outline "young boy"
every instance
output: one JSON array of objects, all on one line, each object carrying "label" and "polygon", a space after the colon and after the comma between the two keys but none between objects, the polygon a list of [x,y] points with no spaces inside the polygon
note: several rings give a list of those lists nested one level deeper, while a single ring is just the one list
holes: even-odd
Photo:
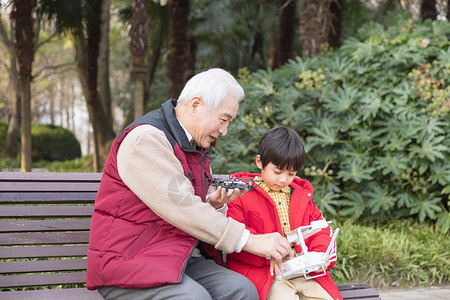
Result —
[{"label": "young boy", "polygon": [[[261,175],[244,172],[233,174],[229,177],[263,180],[262,184],[249,192],[229,203],[227,215],[245,224],[247,229],[253,234],[260,234],[278,232],[284,236],[292,230],[300,226],[308,225],[313,221],[323,219],[322,213],[316,206],[312,199],[313,187],[308,181],[296,177],[297,172],[302,168],[305,160],[305,153],[301,139],[294,130],[284,127],[277,127],[266,132],[259,144],[256,164],[261,171]],[[302,276],[287,280],[274,280],[274,270],[281,274],[284,265],[273,260],[269,260],[243,251],[239,253],[233,253],[227,256],[227,263],[229,268],[246,276],[253,282],[259,292],[259,299],[282,300],[297,299],[343,299],[327,270],[326,275],[307,280]],[[325,252],[332,237],[331,227],[327,227],[305,240],[308,251]],[[331,268],[336,262],[335,244],[330,255],[327,268]],[[301,248],[297,244],[293,250],[297,253],[301,253]]]}]

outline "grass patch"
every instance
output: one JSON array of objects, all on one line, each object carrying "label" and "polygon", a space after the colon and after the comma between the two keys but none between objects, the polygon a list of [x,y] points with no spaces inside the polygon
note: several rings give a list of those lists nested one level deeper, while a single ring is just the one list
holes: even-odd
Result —
[{"label": "grass patch", "polygon": [[338,261],[331,271],[334,280],[338,283],[363,282],[377,288],[382,288],[394,286],[399,287],[448,283],[450,279],[450,242],[448,234],[442,234],[435,225],[415,222],[414,220],[394,220],[387,225],[380,225],[376,224],[362,225],[353,224],[349,221],[335,223],[333,227],[340,227],[341,231],[337,239],[338,245]]}]

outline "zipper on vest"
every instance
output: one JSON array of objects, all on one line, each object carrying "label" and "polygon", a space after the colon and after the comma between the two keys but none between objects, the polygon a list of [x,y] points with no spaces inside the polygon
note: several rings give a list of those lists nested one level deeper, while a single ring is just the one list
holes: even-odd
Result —
[{"label": "zipper on vest", "polygon": [[203,202],[206,203],[206,199],[207,193],[206,186],[207,182],[206,184],[205,174],[204,161],[208,156],[208,154],[207,152],[203,155],[201,155],[201,159],[202,173],[202,181],[204,192],[204,197]]}]

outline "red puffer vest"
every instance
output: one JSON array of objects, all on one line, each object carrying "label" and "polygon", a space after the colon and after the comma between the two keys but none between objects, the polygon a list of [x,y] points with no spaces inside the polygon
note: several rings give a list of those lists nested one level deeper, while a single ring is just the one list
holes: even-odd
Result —
[{"label": "red puffer vest", "polygon": [[[209,186],[203,179],[210,177],[209,150],[202,149],[198,150],[190,145],[185,133],[175,116],[174,108],[177,100],[172,99],[165,102],[160,109],[148,113],[131,124],[117,137],[111,147],[95,202],[91,225],[88,255],[87,260],[87,277],[86,284],[88,289],[94,289],[100,286],[117,286],[123,288],[148,288],[163,285],[169,283],[179,283],[187,261],[198,241],[165,221],[158,216],[149,208],[122,182],[117,169],[117,154],[120,144],[128,133],[137,126],[144,124],[149,124],[163,131],[173,147],[174,152],[181,164],[185,174],[192,182],[196,195],[201,197],[205,202],[205,196]],[[214,249],[210,244],[208,249]]]}]

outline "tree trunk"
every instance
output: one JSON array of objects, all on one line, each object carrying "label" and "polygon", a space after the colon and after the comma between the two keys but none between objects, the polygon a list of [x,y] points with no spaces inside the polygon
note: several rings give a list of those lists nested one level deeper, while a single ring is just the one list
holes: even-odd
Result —
[{"label": "tree trunk", "polygon": [[331,3],[338,3],[339,0],[303,0],[300,19],[300,39],[302,42],[302,56],[304,57],[314,53],[318,53],[322,44],[328,41],[333,24],[333,15],[331,11]]},{"label": "tree trunk", "polygon": [[278,40],[276,54],[276,58],[275,62],[272,66],[273,68],[277,68],[286,63],[290,59],[294,57],[294,46],[295,30],[297,26],[296,19],[296,0],[279,0],[280,4],[279,13]]},{"label": "tree trunk", "polygon": [[[154,45],[152,45],[152,49],[149,60],[148,64],[148,76],[145,81],[144,94],[144,107],[146,107],[150,110],[156,109],[161,103],[161,99],[152,99],[150,96],[149,91],[154,78],[154,75],[156,71],[157,65],[161,55],[161,51],[163,39],[161,35],[159,35]],[[131,104],[130,110],[126,116],[124,121],[123,128],[130,124],[135,119],[134,114],[134,100]]]},{"label": "tree trunk", "polygon": [[[94,145],[93,162],[93,168],[95,172],[99,172],[105,161],[109,152],[110,146],[115,136],[112,128],[112,124],[108,122],[108,119],[101,103],[99,94],[97,91],[97,67],[99,34],[99,25],[97,21],[97,25],[91,23],[88,28],[88,39],[86,43],[82,30],[72,29],[72,37],[75,53],[75,60],[80,82],[87,105],[89,115],[89,119],[92,125],[93,131],[93,141]],[[91,22],[96,21],[91,19]]]},{"label": "tree trunk", "polygon": [[[56,113],[55,104],[56,99],[54,89],[52,84],[49,84],[48,88],[47,89],[47,95],[49,102],[49,108],[50,124],[55,125],[55,117]],[[58,84],[58,89],[61,90],[60,84]],[[60,102],[62,98],[60,96]]]},{"label": "tree trunk", "polygon": [[110,47],[109,36],[110,31],[109,29],[111,0],[103,0],[101,6],[101,17],[100,34],[99,57],[98,59],[99,63],[99,93],[101,98],[105,113],[108,123],[112,123],[111,98],[110,84],[109,75],[109,60],[110,56],[109,45]]},{"label": "tree trunk", "polygon": [[[191,77],[195,75],[196,53],[197,48],[197,44],[194,36],[191,35],[188,39],[188,46],[186,56],[186,67],[184,77],[184,81],[188,81]],[[183,85],[184,87],[184,82]]]},{"label": "tree trunk", "polygon": [[97,89],[99,48],[100,38],[101,14],[102,0],[98,0],[93,4],[94,8],[94,13],[87,19],[87,23],[86,62],[87,62],[86,71],[88,93],[86,99],[87,101],[90,120],[93,126],[94,135],[95,155],[96,160],[94,166],[94,170],[99,173],[105,162],[109,152],[109,149],[115,136],[113,130],[105,111]]},{"label": "tree trunk", "polygon": [[21,143],[21,170],[24,172],[30,172],[32,167],[31,152],[31,89],[33,53],[34,52],[33,41],[32,0],[14,0],[15,10],[12,14],[15,21],[16,27],[15,38],[16,36],[16,44],[21,90],[21,122],[22,126]]},{"label": "tree trunk", "polygon": [[158,99],[150,99],[149,91],[154,78],[154,76],[161,54],[161,50],[163,42],[163,38],[160,33],[154,44],[151,48],[152,48],[148,64],[148,76],[145,82],[145,98],[144,107],[147,107],[149,102],[151,110],[155,109],[162,101]]},{"label": "tree trunk", "polygon": [[331,25],[330,29],[328,33],[328,42],[330,47],[334,49],[339,48],[342,44],[341,38],[343,26],[342,25],[342,20],[344,0],[336,0],[331,3],[330,6],[331,21]]},{"label": "tree trunk", "polygon": [[438,14],[436,6],[436,0],[422,0],[421,2],[420,13],[421,17],[423,20],[427,19],[436,20]]},{"label": "tree trunk", "polygon": [[[0,17],[0,35],[9,53],[10,58],[9,79],[10,77],[11,94],[12,112],[8,127],[5,148],[5,156],[8,157],[13,158],[17,157],[18,152],[18,148],[21,113],[21,95],[20,82],[17,67],[17,54],[13,39],[8,37],[7,33]],[[10,19],[10,31],[11,37],[15,36],[15,26],[13,16]]]},{"label": "tree trunk", "polygon": [[132,14],[130,34],[130,50],[132,57],[132,62],[131,79],[134,84],[134,95],[133,93],[134,101],[134,120],[144,114],[145,81],[148,79],[147,66],[145,62],[145,58],[148,50],[148,18],[147,14],[148,10],[148,0],[132,0]]},{"label": "tree trunk", "polygon": [[168,98],[177,98],[180,94],[184,86],[186,69],[187,55],[189,44],[187,36],[189,9],[189,0],[169,0],[170,31],[169,43],[170,53],[167,58],[167,62],[168,76],[172,82],[168,92]]},{"label": "tree trunk", "polygon": [[450,21],[450,0],[447,0],[447,12],[446,16],[447,22]]},{"label": "tree trunk", "polygon": [[270,38],[269,49],[269,54],[268,65],[272,67],[274,69],[278,67],[278,34],[276,33],[272,33]]}]

